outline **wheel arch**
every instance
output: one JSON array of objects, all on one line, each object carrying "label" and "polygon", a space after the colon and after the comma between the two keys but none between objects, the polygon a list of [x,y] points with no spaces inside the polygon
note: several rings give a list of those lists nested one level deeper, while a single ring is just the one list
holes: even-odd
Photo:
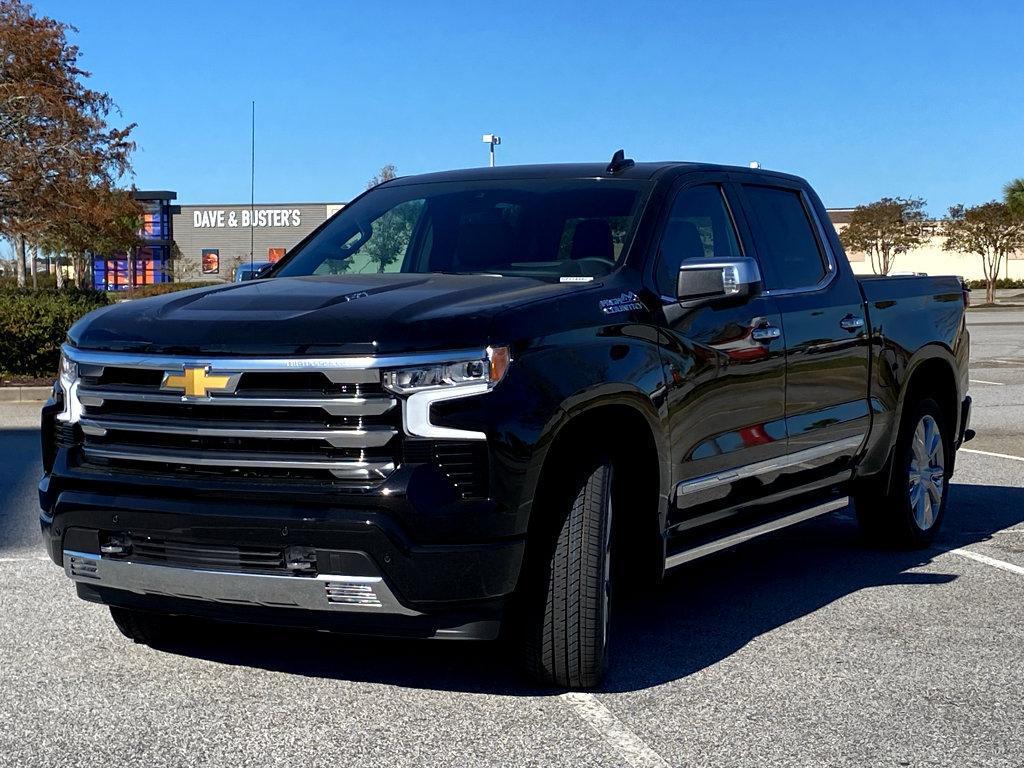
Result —
[{"label": "wheel arch", "polygon": [[924,398],[931,398],[937,402],[945,419],[945,429],[950,439],[949,464],[951,475],[954,468],[955,456],[952,443],[959,428],[961,396],[956,361],[951,351],[943,345],[930,345],[916,352],[906,366],[893,418],[883,444],[886,448],[884,471],[886,488],[892,479],[892,458],[900,432],[903,428],[910,405]]},{"label": "wheel arch", "polygon": [[[643,393],[637,390],[607,386],[587,397],[572,399],[564,405],[545,433],[544,450],[537,455],[533,501],[537,500],[563,479],[569,466],[606,456],[613,464],[614,524],[617,534],[630,550],[640,548],[653,573],[661,574],[664,556],[664,534],[670,473],[661,418],[653,402]],[[533,504],[530,515],[529,532],[531,538],[544,532],[549,514]]]}]

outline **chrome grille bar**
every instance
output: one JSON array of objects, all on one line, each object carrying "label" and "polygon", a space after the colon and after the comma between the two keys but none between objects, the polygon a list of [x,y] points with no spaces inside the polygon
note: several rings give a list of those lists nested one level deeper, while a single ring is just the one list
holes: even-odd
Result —
[{"label": "chrome grille bar", "polygon": [[199,405],[231,406],[319,408],[333,416],[380,416],[396,406],[396,399],[387,396],[369,397],[344,397],[302,398],[284,397],[212,396],[184,399],[179,394],[99,389],[79,386],[78,397],[84,407],[102,407],[105,401],[122,401]]},{"label": "chrome grille bar", "polygon": [[418,364],[442,363],[487,358],[486,349],[418,353],[407,355],[270,358],[246,358],[178,356],[120,353],[80,350],[64,345],[63,352],[81,366],[100,368],[107,366],[148,369],[179,369],[183,367],[209,367],[209,371],[256,372],[316,371],[325,373],[335,382],[379,382],[379,369]]},{"label": "chrome grille bar", "polygon": [[217,437],[245,438],[322,440],[337,448],[377,448],[383,446],[397,434],[397,429],[384,426],[375,426],[356,429],[319,429],[280,427],[267,427],[235,422],[230,426],[214,426],[183,421],[177,422],[149,422],[83,417],[80,421],[83,432],[87,435],[105,436],[109,430],[165,434]]},{"label": "chrome grille bar", "polygon": [[224,452],[196,451],[181,451],[168,449],[152,450],[142,447],[99,447],[86,444],[82,450],[86,457],[103,459],[194,466],[327,470],[339,479],[352,480],[384,480],[396,469],[393,461],[335,460],[300,454],[243,454]]}]

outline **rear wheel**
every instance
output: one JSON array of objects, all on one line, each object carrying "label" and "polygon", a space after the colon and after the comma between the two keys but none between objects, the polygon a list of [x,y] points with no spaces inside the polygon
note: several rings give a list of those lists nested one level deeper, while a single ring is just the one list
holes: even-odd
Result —
[{"label": "rear wheel", "polygon": [[186,621],[179,617],[157,614],[112,606],[108,608],[115,624],[122,634],[136,643],[148,645],[159,645],[184,639],[184,625]]},{"label": "rear wheel", "polygon": [[949,475],[946,468],[950,466],[952,445],[946,422],[937,403],[931,399],[922,399],[903,423],[893,455],[887,487],[883,479],[869,479],[855,495],[856,510],[861,527],[870,538],[881,544],[903,547],[924,547],[935,538],[943,519],[948,495]]},{"label": "rear wheel", "polygon": [[603,463],[586,469],[567,494],[552,493],[538,500],[536,514],[556,515],[556,524],[552,535],[534,544],[537,548],[530,560],[531,579],[524,609],[524,642],[525,666],[531,675],[542,682],[569,688],[592,688],[600,683],[606,668],[610,605],[611,578],[612,466]]}]

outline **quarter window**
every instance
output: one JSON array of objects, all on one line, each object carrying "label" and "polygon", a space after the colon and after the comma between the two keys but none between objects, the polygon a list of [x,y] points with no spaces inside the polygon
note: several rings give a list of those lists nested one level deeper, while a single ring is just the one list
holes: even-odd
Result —
[{"label": "quarter window", "polygon": [[827,265],[800,192],[787,189],[744,184],[747,201],[753,218],[758,225],[759,234],[758,247],[768,289],[778,290],[815,287],[827,273]]},{"label": "quarter window", "polygon": [[734,227],[720,185],[706,184],[685,188],[679,192],[674,203],[660,243],[656,274],[657,289],[662,296],[675,297],[680,266],[685,261],[708,257],[733,257],[741,255]]}]

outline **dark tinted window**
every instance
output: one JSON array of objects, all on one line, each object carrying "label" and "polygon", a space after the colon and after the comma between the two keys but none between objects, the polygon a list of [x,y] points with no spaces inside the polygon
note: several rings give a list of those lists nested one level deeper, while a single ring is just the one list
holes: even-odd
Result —
[{"label": "dark tinted window", "polygon": [[800,193],[792,190],[752,185],[743,185],[751,214],[758,226],[759,238],[757,244],[768,289],[807,288],[815,285],[826,275],[826,264]]},{"label": "dark tinted window", "polygon": [[291,252],[272,277],[376,272],[385,273],[493,273],[548,279],[599,277],[608,273],[618,264],[637,220],[648,185],[625,180],[514,180],[382,185],[345,208],[306,244]]},{"label": "dark tinted window", "polygon": [[732,221],[719,185],[708,184],[683,189],[677,196],[661,240],[656,278],[659,292],[665,296],[676,297],[679,266],[686,260],[707,257],[741,256]]}]

